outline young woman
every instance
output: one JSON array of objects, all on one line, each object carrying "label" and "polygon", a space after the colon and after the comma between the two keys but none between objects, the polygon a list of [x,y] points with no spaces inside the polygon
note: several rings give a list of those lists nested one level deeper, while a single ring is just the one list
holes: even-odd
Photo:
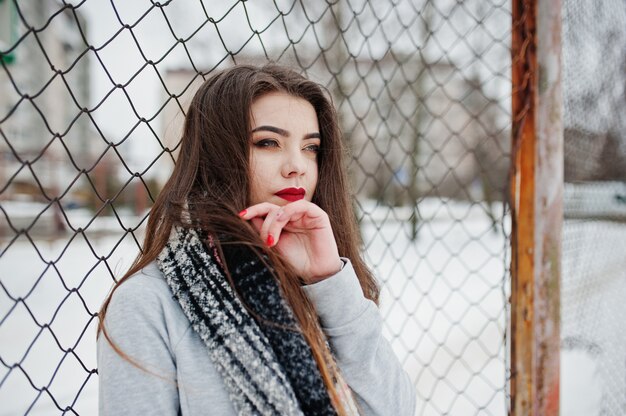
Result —
[{"label": "young woman", "polygon": [[142,252],[105,302],[100,313],[98,356],[101,415],[135,414],[184,415],[413,415],[415,406],[415,389],[381,333],[382,322],[377,307],[379,289],[360,255],[358,230],[351,207],[342,155],[343,151],[334,108],[321,87],[289,69],[275,65],[237,66],[213,75],[199,88],[188,110],[178,159],[173,173],[152,208]]}]

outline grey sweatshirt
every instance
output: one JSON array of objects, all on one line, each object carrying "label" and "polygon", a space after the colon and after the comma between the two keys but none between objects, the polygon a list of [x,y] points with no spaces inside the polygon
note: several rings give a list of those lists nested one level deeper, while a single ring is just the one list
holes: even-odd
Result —
[{"label": "grey sweatshirt", "polygon": [[[131,277],[116,290],[108,307],[105,323],[108,334],[116,345],[132,360],[145,369],[135,367],[113,350],[102,334],[98,338],[99,404],[100,415],[197,415],[236,416],[222,379],[208,356],[205,344],[195,332],[172,293],[154,261],[140,272]],[[349,261],[340,272],[318,283],[303,288],[315,307],[343,376],[353,392],[362,415],[412,416],[415,411],[415,389],[381,332],[382,322],[378,309],[373,302],[365,298],[351,263]]]}]

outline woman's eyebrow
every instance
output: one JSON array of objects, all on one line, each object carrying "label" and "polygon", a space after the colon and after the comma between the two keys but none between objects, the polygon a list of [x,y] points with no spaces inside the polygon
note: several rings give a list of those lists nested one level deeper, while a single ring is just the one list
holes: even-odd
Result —
[{"label": "woman's eyebrow", "polygon": [[309,133],[304,136],[304,139],[315,139],[313,138],[321,139],[321,136],[319,132],[315,132],[313,133]]},{"label": "woman's eyebrow", "polygon": [[[285,137],[290,137],[290,132],[284,129],[277,127],[269,125],[263,125],[255,128],[250,132],[254,133],[260,131],[267,131],[275,133]],[[320,132],[313,132],[305,135],[303,139],[308,139],[321,138]]]},{"label": "woman's eyebrow", "polygon": [[267,131],[275,133],[285,137],[289,137],[290,133],[286,130],[282,129],[278,127],[267,125],[263,125],[255,128],[250,132],[254,133],[260,131]]}]

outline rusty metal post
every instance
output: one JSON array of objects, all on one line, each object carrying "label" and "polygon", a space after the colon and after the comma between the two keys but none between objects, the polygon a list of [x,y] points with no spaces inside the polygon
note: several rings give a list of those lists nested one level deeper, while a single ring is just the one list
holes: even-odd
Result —
[{"label": "rusty metal post", "polygon": [[555,416],[559,414],[560,333],[560,273],[563,173],[563,142],[560,53],[561,41],[561,0],[513,0],[512,13],[512,113],[513,117],[512,136],[511,209],[512,213],[511,306],[511,416]]}]

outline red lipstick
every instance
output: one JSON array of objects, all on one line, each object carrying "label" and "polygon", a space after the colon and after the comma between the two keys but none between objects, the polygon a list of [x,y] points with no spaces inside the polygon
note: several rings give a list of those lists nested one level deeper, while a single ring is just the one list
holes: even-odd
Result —
[{"label": "red lipstick", "polygon": [[279,191],[274,194],[290,202],[296,201],[304,198],[305,194],[305,188],[295,188],[286,188]]}]

